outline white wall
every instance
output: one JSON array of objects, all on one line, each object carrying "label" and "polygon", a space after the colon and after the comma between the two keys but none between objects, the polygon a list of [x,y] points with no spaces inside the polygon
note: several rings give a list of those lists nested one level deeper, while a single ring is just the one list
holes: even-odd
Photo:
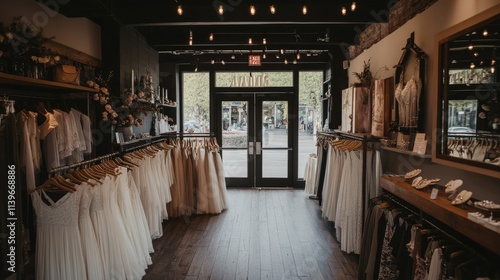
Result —
[{"label": "white wall", "polygon": [[402,48],[406,45],[406,41],[412,32],[415,32],[415,43],[427,54],[426,67],[426,83],[425,88],[427,104],[426,109],[427,114],[426,125],[426,131],[429,133],[432,127],[432,102],[435,100],[436,92],[431,92],[432,84],[436,82],[436,76],[432,68],[434,62],[435,50],[434,50],[436,34],[465,20],[491,7],[500,3],[500,0],[480,0],[476,1],[466,0],[440,0],[423,12],[417,15],[398,29],[362,53],[350,62],[350,67],[348,71],[349,84],[355,82],[355,78],[352,72],[360,72],[363,67],[363,62],[371,58],[371,70],[374,74],[382,67],[386,66],[390,71],[380,71],[377,78],[387,78],[395,75],[395,68],[392,67],[397,64],[402,54]]},{"label": "white wall", "polygon": [[[27,20],[35,25],[43,28],[43,37],[55,37],[54,41],[80,51],[98,59],[102,59],[101,54],[101,31],[100,26],[85,18],[68,18],[49,9],[33,0],[2,0],[0,3],[0,21],[7,25],[11,23],[13,17],[24,16]],[[45,3],[54,3],[58,5],[63,5],[71,0],[44,0]]]}]

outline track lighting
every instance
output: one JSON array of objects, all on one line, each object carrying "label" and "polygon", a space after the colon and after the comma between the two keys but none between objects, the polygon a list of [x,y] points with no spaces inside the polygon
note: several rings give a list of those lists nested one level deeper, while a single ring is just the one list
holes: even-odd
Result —
[{"label": "track lighting", "polygon": [[302,8],[302,11],[303,15],[306,15],[308,11],[307,7],[305,4]]},{"label": "track lighting", "polygon": [[347,9],[343,6],[341,9],[341,11],[342,15],[346,15],[347,11]]},{"label": "track lighting", "polygon": [[222,4],[221,3],[218,7],[218,11],[219,15],[223,15],[224,13],[224,8]]},{"label": "track lighting", "polygon": [[274,5],[270,5],[270,10],[271,14],[275,15],[274,14],[276,13],[276,9]]},{"label": "track lighting", "polygon": [[250,13],[252,16],[255,15],[256,11],[256,9],[254,5],[250,5]]},{"label": "track lighting", "polygon": [[351,11],[355,11],[356,9],[356,2],[352,2],[351,7]]},{"label": "track lighting", "polygon": [[210,33],[209,38],[210,41],[213,41],[214,39],[214,34],[212,33]]},{"label": "track lighting", "polygon": [[183,9],[181,5],[178,5],[177,9],[177,13],[180,17],[183,13]]}]

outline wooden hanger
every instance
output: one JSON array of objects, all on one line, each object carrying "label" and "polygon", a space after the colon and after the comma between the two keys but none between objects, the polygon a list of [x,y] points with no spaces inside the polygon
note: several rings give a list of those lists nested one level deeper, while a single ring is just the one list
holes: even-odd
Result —
[{"label": "wooden hanger", "polygon": [[49,191],[54,192],[58,192],[62,191],[67,192],[74,192],[77,190],[73,187],[69,187],[60,183],[55,177],[51,178],[50,178],[43,183],[43,184],[36,188],[31,191],[30,193],[41,190]]}]

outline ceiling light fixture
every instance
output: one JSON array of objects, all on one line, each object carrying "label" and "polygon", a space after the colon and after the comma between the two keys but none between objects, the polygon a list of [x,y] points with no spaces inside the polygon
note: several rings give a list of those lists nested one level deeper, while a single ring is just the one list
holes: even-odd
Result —
[{"label": "ceiling light fixture", "polygon": [[280,52],[283,56],[284,52],[284,49],[280,49]]},{"label": "ceiling light fixture", "polygon": [[491,63],[492,66],[495,65],[496,61],[497,60],[493,59],[492,58]]},{"label": "ceiling light fixture", "polygon": [[235,59],[235,55],[233,54],[231,57],[232,61],[233,60]]},{"label": "ceiling light fixture", "polygon": [[221,60],[221,64],[224,65],[225,65],[225,61],[223,60]]},{"label": "ceiling light fixture", "polygon": [[342,15],[346,15],[347,11],[347,9],[343,6],[341,9],[341,11]]},{"label": "ceiling light fixture", "polygon": [[303,5],[302,10],[303,15],[306,15],[308,11],[307,6],[305,5]]},{"label": "ceiling light fixture", "polygon": [[212,66],[214,63],[215,65],[215,60],[213,58],[211,61]]},{"label": "ceiling light fixture", "polygon": [[478,55],[478,52],[474,52],[474,56],[477,57],[478,57],[479,53]]},{"label": "ceiling light fixture", "polygon": [[224,8],[222,4],[221,3],[218,7],[218,11],[219,15],[223,15],[224,13]]},{"label": "ceiling light fixture", "polygon": [[263,59],[266,59],[267,57],[266,53],[264,52],[262,56]]},{"label": "ceiling light fixture", "polygon": [[284,64],[287,65],[288,63],[288,61],[285,57]]},{"label": "ceiling light fixture", "polygon": [[355,11],[356,9],[356,2],[352,2],[351,7],[351,11]]},{"label": "ceiling light fixture", "polygon": [[298,51],[296,56],[297,60],[300,60],[301,56],[299,52]]},{"label": "ceiling light fixture", "polygon": [[248,44],[251,44],[249,45],[253,44],[253,41],[251,37],[248,39]]},{"label": "ceiling light fixture", "polygon": [[193,35],[191,29],[189,32],[189,45],[191,46],[193,43]]},{"label": "ceiling light fixture", "polygon": [[274,14],[276,13],[276,9],[274,5],[270,5],[270,10],[271,14],[275,15]]},{"label": "ceiling light fixture", "polygon": [[213,41],[214,39],[214,34],[212,33],[210,33],[209,38],[210,41]]},{"label": "ceiling light fixture", "polygon": [[488,31],[485,29],[483,32],[483,36],[488,36]]},{"label": "ceiling light fixture", "polygon": [[180,17],[183,13],[183,9],[181,5],[178,5],[177,9],[177,13]]},{"label": "ceiling light fixture", "polygon": [[256,9],[254,5],[250,5],[250,13],[252,16],[256,14]]},{"label": "ceiling light fixture", "polygon": [[263,38],[262,43],[264,45],[268,44],[267,43],[267,42],[266,38]]},{"label": "ceiling light fixture", "polygon": [[471,43],[468,47],[469,50],[472,50],[474,47]]},{"label": "ceiling light fixture", "polygon": [[492,74],[495,73],[495,67],[491,67],[490,71],[491,71]]},{"label": "ceiling light fixture", "polygon": [[473,69],[475,68],[475,64],[473,62],[470,64],[470,68]]}]

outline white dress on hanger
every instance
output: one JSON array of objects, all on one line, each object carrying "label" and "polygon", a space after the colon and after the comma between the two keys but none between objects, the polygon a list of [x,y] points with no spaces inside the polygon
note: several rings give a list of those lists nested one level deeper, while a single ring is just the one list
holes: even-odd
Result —
[{"label": "white dress on hanger", "polygon": [[[36,268],[36,279],[87,279],[86,268],[83,254],[80,231],[78,225],[78,220],[82,191],[80,190],[73,193],[68,192],[61,198],[55,202],[42,190],[31,193],[32,202],[37,218]],[[43,200],[49,201],[47,205]]]}]

